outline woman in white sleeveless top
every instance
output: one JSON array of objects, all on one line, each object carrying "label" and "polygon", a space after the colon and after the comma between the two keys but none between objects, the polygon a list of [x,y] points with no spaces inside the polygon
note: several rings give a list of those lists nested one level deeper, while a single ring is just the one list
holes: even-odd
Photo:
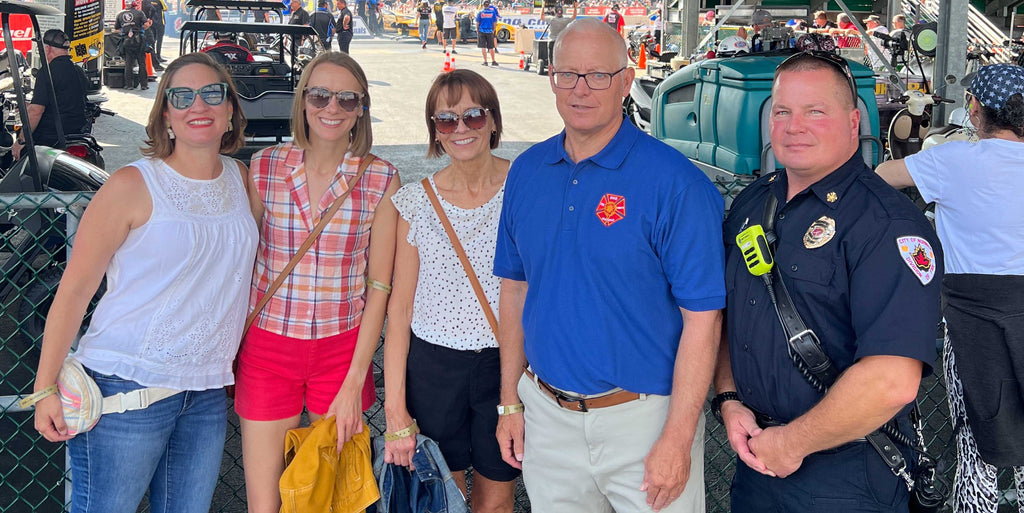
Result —
[{"label": "woman in white sleeveless top", "polygon": [[70,434],[57,396],[48,396],[36,404],[35,428],[49,441],[68,441],[73,482],[71,512],[134,513],[147,490],[152,512],[208,512],[218,477],[226,429],[226,386],[234,383],[231,369],[247,311],[248,289],[258,236],[247,190],[248,168],[221,153],[232,154],[244,144],[244,120],[230,76],[206,54],[188,54],[171,63],[162,77],[147,127],[145,157],[115,172],[88,205],[74,241],[73,250],[47,319],[35,388],[36,392],[53,384],[83,319],[88,303],[106,273],[107,291],[95,309],[91,323],[74,354],[105,396],[152,386],[184,391],[142,409],[104,415],[90,432]]}]

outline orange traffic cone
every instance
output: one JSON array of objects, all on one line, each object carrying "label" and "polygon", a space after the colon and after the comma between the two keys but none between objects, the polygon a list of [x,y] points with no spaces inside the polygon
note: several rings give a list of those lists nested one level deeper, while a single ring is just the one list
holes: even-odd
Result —
[{"label": "orange traffic cone", "polygon": [[455,70],[456,68],[455,62],[455,58],[456,57],[452,56],[450,58],[450,70]]},{"label": "orange traffic cone", "polygon": [[655,52],[660,55],[661,53],[660,43],[658,44],[656,44]]},{"label": "orange traffic cone", "polygon": [[525,70],[525,52],[521,50],[521,57],[519,63],[519,69],[523,70],[524,68]]},{"label": "orange traffic cone", "polygon": [[154,79],[156,78],[153,67],[152,62],[152,54],[147,52],[145,61],[146,69],[146,73],[147,79],[151,78]]},{"label": "orange traffic cone", "polygon": [[638,57],[637,67],[641,69],[646,69],[646,65],[647,57],[646,59],[647,49],[642,44],[638,50],[639,52],[639,59]]},{"label": "orange traffic cone", "polygon": [[447,51],[446,54],[445,61],[442,72],[446,73],[451,71],[451,60],[450,55]]}]

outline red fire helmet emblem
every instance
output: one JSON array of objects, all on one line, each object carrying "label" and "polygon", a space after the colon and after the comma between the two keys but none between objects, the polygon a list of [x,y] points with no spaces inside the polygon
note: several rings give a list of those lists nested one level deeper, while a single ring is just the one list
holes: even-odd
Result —
[{"label": "red fire helmet emblem", "polygon": [[596,209],[596,214],[603,224],[607,227],[624,218],[626,214],[626,204],[624,196],[613,194],[605,193],[599,202]]}]

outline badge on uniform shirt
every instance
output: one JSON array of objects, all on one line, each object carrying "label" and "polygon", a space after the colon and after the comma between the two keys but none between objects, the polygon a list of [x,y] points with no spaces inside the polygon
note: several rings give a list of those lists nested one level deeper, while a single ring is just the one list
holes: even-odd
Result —
[{"label": "badge on uniform shirt", "polygon": [[903,236],[896,239],[897,245],[902,259],[920,281],[923,285],[927,285],[933,279],[936,269],[934,252],[928,241],[921,237],[917,236]]},{"label": "badge on uniform shirt", "polygon": [[835,234],[835,221],[831,218],[827,216],[822,216],[811,224],[803,237],[803,241],[805,248],[810,249],[818,248],[823,246],[831,240]]},{"label": "badge on uniform shirt", "polygon": [[596,214],[603,224],[607,227],[624,218],[626,214],[626,204],[624,196],[607,193],[601,199],[596,209]]}]

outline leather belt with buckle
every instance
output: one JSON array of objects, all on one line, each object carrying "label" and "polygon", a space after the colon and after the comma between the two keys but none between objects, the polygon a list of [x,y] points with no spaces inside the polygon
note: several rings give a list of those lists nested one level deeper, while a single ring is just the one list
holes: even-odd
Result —
[{"label": "leather belt with buckle", "polygon": [[554,399],[559,406],[570,411],[585,412],[594,409],[609,407],[644,398],[648,394],[642,394],[623,390],[596,397],[585,398],[568,394],[548,384],[535,375],[528,367],[525,372],[530,379],[536,382],[540,390],[550,397]]}]

